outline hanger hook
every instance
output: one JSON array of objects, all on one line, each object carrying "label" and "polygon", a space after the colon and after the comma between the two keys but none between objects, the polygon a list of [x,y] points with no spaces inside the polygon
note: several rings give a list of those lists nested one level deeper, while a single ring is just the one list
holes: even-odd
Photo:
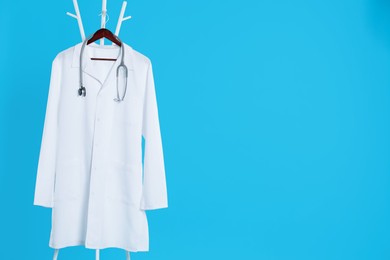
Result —
[{"label": "hanger hook", "polygon": [[[107,11],[108,10],[105,10],[106,18],[104,19],[106,19],[104,23],[106,25],[108,23],[109,19],[109,15]],[[103,14],[103,12],[102,12],[98,14],[98,16],[102,16]]]}]

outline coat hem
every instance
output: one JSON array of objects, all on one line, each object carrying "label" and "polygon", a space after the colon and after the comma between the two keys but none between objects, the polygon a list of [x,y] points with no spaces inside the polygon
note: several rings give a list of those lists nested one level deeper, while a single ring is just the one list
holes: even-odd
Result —
[{"label": "coat hem", "polygon": [[68,247],[81,246],[83,246],[88,249],[100,249],[113,248],[117,248],[125,250],[131,252],[148,252],[149,250],[149,248],[136,248],[128,247],[116,244],[105,244],[98,246],[91,245],[82,241],[79,241],[77,242],[64,243],[60,244],[49,243],[49,247],[53,248],[54,249],[60,249]]}]

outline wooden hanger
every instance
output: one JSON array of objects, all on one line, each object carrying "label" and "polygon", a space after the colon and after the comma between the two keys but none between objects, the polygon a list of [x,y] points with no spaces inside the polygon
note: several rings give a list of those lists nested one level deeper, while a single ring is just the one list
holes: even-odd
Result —
[{"label": "wooden hanger", "polygon": [[[100,28],[102,29],[97,30],[92,37],[92,38],[87,41],[87,45],[100,39],[104,37],[105,38],[111,41],[120,47],[122,46],[122,43],[117,36],[116,36],[109,30],[105,28]],[[116,61],[116,59],[112,58],[91,58],[91,60],[99,60],[112,61]]]}]

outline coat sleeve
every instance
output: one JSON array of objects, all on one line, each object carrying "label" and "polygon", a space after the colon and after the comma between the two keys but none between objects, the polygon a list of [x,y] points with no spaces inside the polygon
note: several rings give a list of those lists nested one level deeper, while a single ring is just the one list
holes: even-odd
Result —
[{"label": "coat sleeve", "polygon": [[166,180],[163,154],[162,141],[160,131],[157,102],[152,67],[150,60],[149,63],[145,91],[143,113],[142,134],[145,141],[143,177],[143,186],[141,204],[140,208],[143,210],[148,210],[164,208],[168,207],[167,196]]},{"label": "coat sleeve", "polygon": [[50,82],[46,107],[46,111],[45,116],[39,156],[37,170],[34,200],[33,204],[36,205],[51,208],[53,207],[53,201],[55,177],[56,148],[57,142],[57,116],[59,96],[60,80],[60,69],[57,55],[52,64]]}]

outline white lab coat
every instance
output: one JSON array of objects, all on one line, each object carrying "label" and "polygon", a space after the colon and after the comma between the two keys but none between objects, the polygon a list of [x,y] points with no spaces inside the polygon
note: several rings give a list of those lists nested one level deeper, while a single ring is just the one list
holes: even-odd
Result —
[{"label": "white lab coat", "polygon": [[[49,246],[57,249],[70,246],[83,245],[87,248],[96,249],[115,247],[131,251],[149,251],[148,225],[145,210],[164,208],[168,207],[165,171],[155,88],[151,60],[124,43],[125,63],[128,69],[128,78],[126,95],[123,101],[118,103],[113,100],[117,95],[116,82],[116,69],[120,62],[120,48],[116,45],[98,45],[94,43],[85,46],[82,66],[86,91],[86,97],[78,96],[79,80],[79,59],[82,42],[59,53],[52,62],[51,77],[38,165],[34,199],[34,205],[52,208],[52,225]],[[94,61],[89,57],[118,57],[116,61]],[[120,73],[119,80],[120,92],[123,87],[123,74]],[[144,157],[142,153],[142,135],[145,140]]]}]

